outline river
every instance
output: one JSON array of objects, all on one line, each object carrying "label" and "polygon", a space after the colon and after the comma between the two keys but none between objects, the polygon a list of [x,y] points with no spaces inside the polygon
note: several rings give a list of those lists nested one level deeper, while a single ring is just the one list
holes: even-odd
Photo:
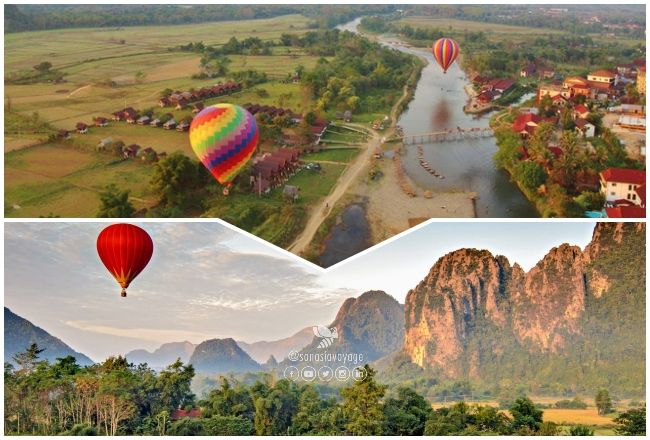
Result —
[{"label": "river", "polygon": [[[444,179],[433,176],[420,165],[417,155],[417,145],[406,145],[402,161],[405,172],[421,188],[435,190],[465,190],[475,192],[478,196],[476,203],[476,214],[480,217],[537,217],[538,213],[513,182],[505,171],[497,168],[493,159],[497,146],[494,137],[438,143],[422,143],[424,158]],[[460,128],[489,127],[489,114],[468,115],[462,110],[468,98],[464,88],[469,82],[465,74],[455,62],[444,75],[429,51],[405,46],[394,37],[389,39],[380,37],[379,41],[384,45],[426,59],[429,63],[424,69],[415,90],[413,99],[399,118],[398,124],[403,127],[405,135]],[[361,17],[337,28],[356,33]]]}]

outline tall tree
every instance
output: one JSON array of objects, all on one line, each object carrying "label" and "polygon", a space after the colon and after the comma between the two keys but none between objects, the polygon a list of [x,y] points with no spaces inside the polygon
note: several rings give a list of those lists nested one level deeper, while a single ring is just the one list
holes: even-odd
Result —
[{"label": "tall tree", "polygon": [[609,413],[613,411],[612,400],[609,393],[607,389],[599,389],[595,397],[595,402],[599,415],[604,415]]},{"label": "tall tree", "polygon": [[343,389],[339,392],[343,400],[343,412],[347,420],[346,427],[346,433],[350,435],[381,435],[383,430],[384,416],[381,401],[385,394],[387,386],[378,384],[375,379],[376,371],[366,364],[364,367],[365,373],[363,380],[355,382],[352,386]]},{"label": "tall tree", "polygon": [[543,421],[543,411],[537,408],[535,404],[527,397],[519,397],[510,409],[513,418],[512,425],[513,430],[525,430],[538,431]]},{"label": "tall tree", "polygon": [[33,372],[39,363],[39,354],[46,350],[38,347],[38,344],[33,343],[23,352],[21,352],[14,355],[13,358],[19,368],[17,373],[24,374],[29,374]]}]

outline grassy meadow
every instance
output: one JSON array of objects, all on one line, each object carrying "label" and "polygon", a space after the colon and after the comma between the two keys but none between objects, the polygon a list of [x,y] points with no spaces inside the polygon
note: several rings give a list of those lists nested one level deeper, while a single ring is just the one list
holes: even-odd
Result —
[{"label": "grassy meadow", "polygon": [[[126,106],[142,109],[153,108],[156,115],[170,113],[178,120],[191,114],[191,109],[178,110],[157,107],[158,99],[163,89],[186,90],[214,84],[225,78],[196,80],[190,77],[199,72],[199,54],[169,51],[173,47],[202,40],[206,45],[222,45],[231,38],[257,37],[263,40],[277,40],[282,33],[305,33],[309,19],[296,14],[267,19],[170,26],[143,26],[115,28],[69,29],[8,34],[5,39],[5,75],[33,70],[32,66],[44,61],[52,62],[53,69],[63,72],[65,81],[61,83],[38,83],[26,85],[5,84],[5,113],[5,211],[8,216],[27,217],[52,214],[67,217],[95,217],[99,206],[98,192],[110,183],[131,191],[132,202],[136,208],[150,206],[154,201],[148,185],[154,168],[134,160],[124,161],[95,151],[95,147],[104,137],[169,153],[177,151],[193,156],[187,134],[150,127],[111,121],[108,127],[90,127],[87,134],[73,134],[72,146],[47,141],[59,129],[73,130],[77,122],[92,123],[92,118],[98,116],[109,117],[111,113]],[[312,69],[319,57],[309,56],[297,48],[274,47],[271,56],[230,55],[229,73],[250,69],[265,72],[271,81],[234,94],[205,101],[206,105],[220,102],[269,104],[289,108],[300,113],[311,106],[311,99],[298,84],[286,84],[280,81],[300,65]],[[333,182],[325,178],[304,186],[303,199],[305,203],[329,191]],[[330,164],[332,175],[338,176],[345,165]],[[299,182],[306,177],[296,177]]]}]

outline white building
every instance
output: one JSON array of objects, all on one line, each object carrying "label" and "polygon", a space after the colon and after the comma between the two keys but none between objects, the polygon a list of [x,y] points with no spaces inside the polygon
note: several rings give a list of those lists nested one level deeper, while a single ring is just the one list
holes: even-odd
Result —
[{"label": "white building", "polygon": [[624,200],[636,205],[641,205],[641,199],[636,190],[640,187],[645,184],[646,172],[642,170],[619,168],[609,168],[600,173],[600,177],[601,193],[605,196],[606,202],[613,204],[618,201]]}]

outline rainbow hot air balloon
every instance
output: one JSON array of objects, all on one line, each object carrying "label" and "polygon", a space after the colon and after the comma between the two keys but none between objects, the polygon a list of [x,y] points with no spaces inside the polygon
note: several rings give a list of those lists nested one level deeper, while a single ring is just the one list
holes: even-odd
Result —
[{"label": "rainbow hot air balloon", "polygon": [[97,239],[97,249],[100,259],[122,288],[121,296],[126,298],[126,290],[130,284],[147,265],[151,258],[153,251],[153,243],[151,237],[142,228],[129,224],[113,224],[102,230]]},{"label": "rainbow hot air balloon", "polygon": [[456,59],[459,53],[459,46],[453,39],[447,38],[441,38],[434,43],[432,47],[432,52],[434,57],[445,73],[449,67]]},{"label": "rainbow hot air balloon", "polygon": [[[233,104],[222,103],[204,108],[192,121],[189,134],[192,148],[199,159],[221,185],[230,186],[233,180],[253,154],[259,139],[259,131],[254,116],[242,107]],[[227,189],[223,192],[227,194]]]}]

